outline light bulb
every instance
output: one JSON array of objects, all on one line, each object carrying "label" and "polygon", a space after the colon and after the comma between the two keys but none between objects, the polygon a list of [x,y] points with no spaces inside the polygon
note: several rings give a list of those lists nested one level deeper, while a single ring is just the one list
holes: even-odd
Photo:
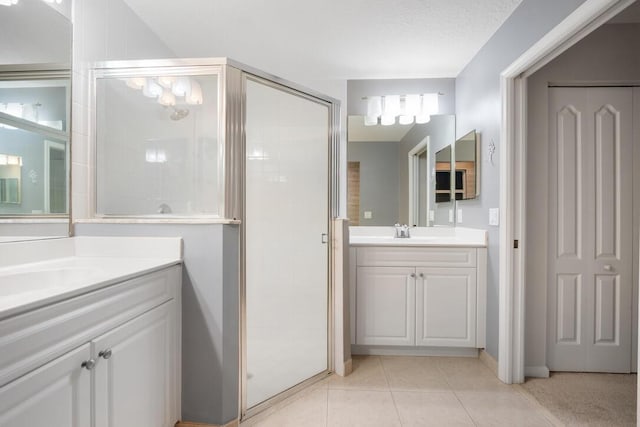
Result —
[{"label": "light bulb", "polygon": [[176,104],[176,100],[175,96],[170,90],[166,89],[164,89],[158,99],[158,103],[161,105],[166,106],[173,106]]},{"label": "light bulb", "polygon": [[191,91],[191,80],[187,77],[178,77],[172,88],[173,94],[177,96],[187,96]]},{"label": "light bulb", "polygon": [[151,78],[147,78],[145,84],[143,88],[143,95],[147,97],[154,98],[159,97],[163,92],[163,88]]},{"label": "light bulb", "polygon": [[404,125],[408,125],[413,123],[414,121],[414,116],[412,115],[402,115],[400,116],[399,117],[399,124]]},{"label": "light bulb", "polygon": [[203,95],[202,90],[200,86],[197,81],[193,80],[191,83],[191,89],[185,98],[187,103],[193,105],[199,105],[203,103]]},{"label": "light bulb", "polygon": [[146,83],[146,79],[143,77],[130,77],[132,78],[127,78],[126,81],[127,86],[133,89],[137,89],[138,90],[143,89]]},{"label": "light bulb", "polygon": [[177,79],[175,76],[162,76],[158,77],[158,82],[161,86],[165,88],[170,89]]}]

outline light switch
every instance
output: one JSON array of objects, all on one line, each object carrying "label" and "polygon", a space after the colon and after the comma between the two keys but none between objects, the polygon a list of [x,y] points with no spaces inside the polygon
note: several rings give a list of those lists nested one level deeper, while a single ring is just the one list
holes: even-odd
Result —
[{"label": "light switch", "polygon": [[489,209],[489,225],[496,226],[500,225],[499,224],[499,208],[493,208]]},{"label": "light switch", "polygon": [[372,219],[372,211],[364,211],[364,219]]},{"label": "light switch", "polygon": [[452,223],[454,222],[454,211],[453,209],[449,209],[448,214],[449,212],[449,222]]},{"label": "light switch", "polygon": [[429,210],[429,220],[431,221],[435,221],[435,211],[433,210]]},{"label": "light switch", "polygon": [[462,209],[457,209],[456,223],[462,223]]}]

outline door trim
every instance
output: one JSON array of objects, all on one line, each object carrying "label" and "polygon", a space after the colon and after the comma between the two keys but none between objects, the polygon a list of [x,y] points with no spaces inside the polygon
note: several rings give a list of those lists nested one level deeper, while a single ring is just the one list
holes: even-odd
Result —
[{"label": "door trim", "polygon": [[[419,156],[426,151],[429,156],[430,148],[430,136],[427,135],[423,140],[411,149],[408,153],[408,168],[409,190],[409,219],[408,224],[411,226],[419,224],[419,179]],[[429,221],[430,199],[430,191],[431,185],[427,184],[426,222],[428,227]],[[427,175],[427,182],[430,183],[430,177]]]},{"label": "door trim", "polygon": [[[525,263],[526,255],[524,247],[526,220],[526,126],[527,78],[535,72],[592,32],[612,17],[631,4],[635,0],[586,0],[583,4],[530,48],[501,73],[500,79],[502,108],[500,138],[503,144],[500,154],[500,209],[504,213],[499,230],[499,333],[498,376],[505,384],[522,383],[524,379],[524,357]],[[514,249],[514,240],[520,240],[519,249]]]}]

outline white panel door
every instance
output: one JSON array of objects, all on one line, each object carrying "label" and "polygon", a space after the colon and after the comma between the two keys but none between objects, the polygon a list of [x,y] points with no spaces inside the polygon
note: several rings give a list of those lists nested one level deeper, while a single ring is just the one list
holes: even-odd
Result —
[{"label": "white panel door", "polygon": [[170,301],[109,332],[92,342],[92,353],[97,362],[95,368],[95,427],[133,427],[146,426],[173,427],[179,415],[174,413],[171,403],[173,401],[172,394],[177,387],[172,368],[175,356],[175,338],[173,334],[175,321],[174,301]]},{"label": "white panel door", "polygon": [[551,88],[549,92],[550,170],[550,216],[548,313],[548,365],[551,370],[568,371],[629,372],[631,368],[632,252],[632,170],[633,162],[632,133],[632,90],[628,88]]},{"label": "white panel door", "polygon": [[91,427],[91,372],[82,367],[83,362],[90,359],[90,346],[87,344],[72,351],[0,388],[0,427]]},{"label": "white panel door", "polygon": [[411,267],[358,267],[356,283],[356,343],[366,345],[415,345],[415,269]]},{"label": "white panel door", "polygon": [[476,268],[418,268],[417,272],[416,293],[416,345],[431,346],[466,347],[476,347]]},{"label": "white panel door", "polygon": [[328,299],[329,157],[329,106],[280,87],[246,79],[246,163],[244,241],[245,245],[246,353],[246,394],[245,409],[253,407],[310,378],[328,370]]}]

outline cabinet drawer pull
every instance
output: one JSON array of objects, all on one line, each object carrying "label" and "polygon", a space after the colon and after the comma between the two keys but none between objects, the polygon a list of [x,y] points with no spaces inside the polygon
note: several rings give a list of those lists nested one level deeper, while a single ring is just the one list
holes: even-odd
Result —
[{"label": "cabinet drawer pull", "polygon": [[104,359],[109,359],[112,355],[112,351],[111,349],[107,349],[99,352],[98,356],[103,358]]},{"label": "cabinet drawer pull", "polygon": [[94,368],[95,364],[95,360],[94,359],[90,359],[82,362],[81,367],[87,369],[87,370],[91,370]]}]

